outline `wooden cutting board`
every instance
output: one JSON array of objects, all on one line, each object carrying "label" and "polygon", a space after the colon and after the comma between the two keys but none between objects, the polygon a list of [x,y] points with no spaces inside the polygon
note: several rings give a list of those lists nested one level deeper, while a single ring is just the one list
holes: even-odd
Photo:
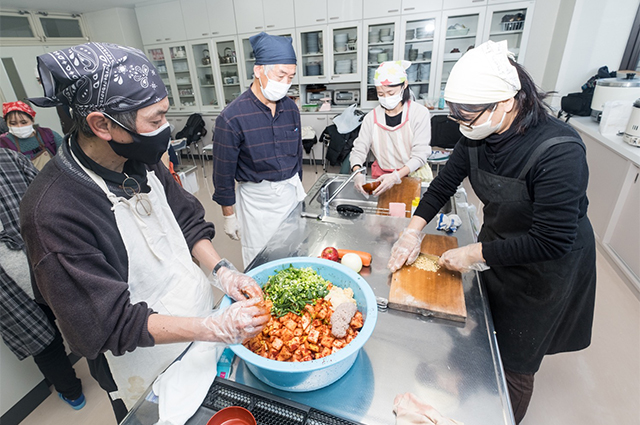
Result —
[{"label": "wooden cutting board", "polygon": [[420,196],[421,188],[421,180],[413,177],[404,177],[401,183],[392,187],[392,188],[381,194],[378,198],[377,208],[382,210],[379,214],[388,216],[389,202],[398,202],[405,203],[407,212],[406,215],[407,219],[411,217],[411,208],[413,199]]},{"label": "wooden cutting board", "polygon": [[[437,272],[422,270],[414,266],[405,266],[393,273],[388,306],[395,309],[462,322],[466,321],[467,314],[461,274],[441,267]],[[426,235],[421,246],[421,252],[440,256],[446,251],[458,246],[457,239],[449,236],[431,235]]]}]

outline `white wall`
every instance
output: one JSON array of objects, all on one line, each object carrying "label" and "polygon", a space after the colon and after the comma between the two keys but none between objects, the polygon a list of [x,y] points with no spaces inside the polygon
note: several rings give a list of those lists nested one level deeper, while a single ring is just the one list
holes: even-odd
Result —
[{"label": "white wall", "polygon": [[37,367],[32,357],[19,361],[4,343],[0,343],[0,416],[4,414],[45,378],[43,376]]},{"label": "white wall", "polygon": [[90,12],[83,14],[89,35],[92,41],[113,43],[137,48],[143,50],[143,45],[137,20],[134,9],[124,8],[113,8],[94,12]]},{"label": "white wall", "polygon": [[640,0],[576,0],[572,18],[554,89],[561,95],[565,95],[570,92],[580,91],[580,87],[604,65],[608,66],[610,71],[617,70],[620,64],[639,4]]}]

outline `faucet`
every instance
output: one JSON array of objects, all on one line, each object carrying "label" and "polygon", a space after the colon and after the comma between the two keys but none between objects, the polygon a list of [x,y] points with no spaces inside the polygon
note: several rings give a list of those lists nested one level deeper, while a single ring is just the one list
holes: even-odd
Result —
[{"label": "faucet", "polygon": [[353,180],[358,173],[362,172],[366,173],[366,167],[362,167],[352,172],[350,176],[335,190],[331,197],[327,199],[327,195],[326,191],[329,185],[339,177],[336,177],[324,184],[321,190],[321,199],[323,214],[326,215],[328,214],[329,205],[346,186],[350,182]]}]

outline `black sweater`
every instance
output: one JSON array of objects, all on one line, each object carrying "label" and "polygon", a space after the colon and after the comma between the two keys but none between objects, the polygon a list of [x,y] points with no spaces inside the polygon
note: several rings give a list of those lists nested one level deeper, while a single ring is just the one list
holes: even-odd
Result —
[{"label": "black sweater", "polygon": [[580,143],[563,143],[547,149],[528,173],[525,180],[533,208],[533,223],[527,234],[519,237],[483,243],[483,255],[488,265],[500,265],[505,266],[559,259],[570,251],[576,238],[578,220],[586,215],[588,203],[586,194],[588,175],[585,148],[576,132],[569,125],[550,117],[547,121],[530,129],[523,135],[518,135],[511,129],[500,135],[491,135],[481,143],[464,138],[456,145],[448,162],[431,184],[414,213],[428,222],[434,217],[445,202],[453,195],[460,184],[470,173],[469,148],[473,143],[480,144],[478,167],[487,172],[505,177],[517,178],[533,150],[544,141],[557,136],[573,136]]},{"label": "black sweater", "polygon": [[[140,347],[155,345],[147,327],[148,316],[153,313],[144,302],[131,304],[129,298],[127,253],[111,210],[112,205],[104,193],[78,166],[69,154],[69,145],[65,142],[54,159],[47,164],[30,186],[21,204],[21,229],[40,294],[35,294],[39,302],[44,302],[52,308],[62,331],[73,352],[91,359],[108,350],[117,356]],[[214,226],[204,220],[204,209],[198,200],[179,186],[162,163],[150,167],[164,186],[167,199],[191,251],[197,240],[214,238]],[[108,183],[110,189],[118,196],[124,195],[120,189]]]}]

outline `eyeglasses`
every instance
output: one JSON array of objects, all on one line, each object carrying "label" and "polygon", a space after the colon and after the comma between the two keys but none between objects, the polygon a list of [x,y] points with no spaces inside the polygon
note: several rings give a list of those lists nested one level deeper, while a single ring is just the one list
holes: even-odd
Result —
[{"label": "eyeglasses", "polygon": [[[459,120],[450,115],[447,115],[447,118],[455,122],[460,125],[465,127],[471,129],[472,127],[475,123],[491,106],[492,105],[488,105],[483,109],[482,109],[478,114],[471,122],[467,123]],[[495,104],[493,110],[494,110],[498,107]]]},{"label": "eyeglasses", "polygon": [[152,212],[152,207],[150,202],[147,197],[141,196],[141,189],[140,185],[137,180],[129,176],[125,173],[126,177],[122,184],[122,188],[126,195],[130,197],[136,199],[135,205],[135,209],[138,215],[143,215],[150,216]]}]

